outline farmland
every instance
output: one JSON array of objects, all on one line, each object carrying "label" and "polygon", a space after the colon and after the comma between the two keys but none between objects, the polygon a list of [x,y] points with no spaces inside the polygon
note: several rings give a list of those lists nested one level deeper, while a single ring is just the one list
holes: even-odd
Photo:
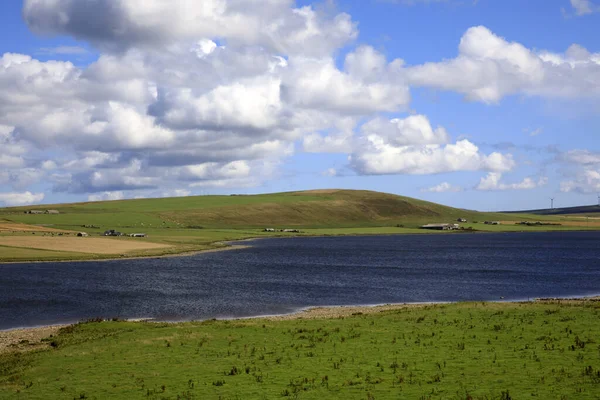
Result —
[{"label": "farmland", "polygon": [[[156,256],[186,253],[224,247],[226,241],[260,237],[291,236],[299,234],[279,232],[280,229],[291,228],[301,231],[300,235],[347,235],[429,233],[418,229],[422,224],[455,222],[459,218],[466,218],[469,223],[462,224],[465,229],[487,232],[556,230],[555,231],[600,229],[598,221],[569,216],[538,216],[534,215],[485,213],[458,209],[410,198],[377,192],[344,190],[321,190],[246,196],[207,196],[155,199],[144,199],[52,205],[43,207],[59,211],[59,214],[27,214],[28,210],[41,207],[21,207],[0,209],[0,260],[5,261],[73,259],[80,260],[120,257]],[[98,242],[97,237],[110,228],[126,233],[146,233],[148,238],[107,238],[110,242]],[[93,237],[77,239],[84,243],[72,248],[69,241],[79,230],[88,233]],[[520,221],[541,221],[562,224],[554,226],[530,226],[514,225]],[[40,245],[40,241],[48,241],[51,236],[56,246]],[[501,225],[485,225],[486,220],[504,221]],[[274,228],[277,232],[264,232],[264,228]],[[13,239],[13,237],[36,236],[28,239]],[[27,249],[32,249],[29,258]]]}]

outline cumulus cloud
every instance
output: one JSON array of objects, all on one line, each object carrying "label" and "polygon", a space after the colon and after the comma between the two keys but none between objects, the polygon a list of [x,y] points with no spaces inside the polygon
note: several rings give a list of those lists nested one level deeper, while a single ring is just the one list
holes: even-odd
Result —
[{"label": "cumulus cloud", "polygon": [[312,133],[303,138],[303,150],[310,153],[347,153],[351,151],[353,138],[352,135],[343,134],[327,135],[324,136],[317,133]]},{"label": "cumulus cloud", "polygon": [[338,175],[338,173],[336,169],[334,168],[329,168],[324,171],[322,171],[321,175],[327,177],[334,177]]},{"label": "cumulus cloud", "polygon": [[106,192],[90,195],[88,197],[88,201],[92,202],[103,201],[110,201],[121,200],[125,198],[125,194],[121,191],[116,191],[112,192]]},{"label": "cumulus cloud", "polygon": [[600,165],[600,153],[587,150],[577,149],[575,150],[571,150],[565,153],[561,153],[559,156],[559,160],[564,161],[569,163],[585,165],[592,165],[596,164]]},{"label": "cumulus cloud", "polygon": [[383,111],[392,112],[404,110],[410,101],[410,96],[408,88],[400,76],[402,61],[396,60],[387,64],[384,57],[372,48],[364,45],[346,56],[343,72],[337,68],[333,57],[319,59],[309,58],[294,58],[290,60],[291,72],[285,76],[282,87],[284,99],[298,107],[313,109],[323,109],[344,114],[355,114],[362,115]]},{"label": "cumulus cloud", "polygon": [[509,184],[502,182],[502,174],[497,172],[492,172],[480,179],[480,183],[474,189],[482,191],[494,191],[517,190],[528,190],[547,185],[548,179],[545,177],[540,177],[537,181],[530,177],[525,178],[523,181],[516,183],[511,183]]},{"label": "cumulus cloud", "polygon": [[510,170],[516,165],[511,154],[506,155],[495,152],[488,155],[481,153],[476,145],[467,140],[460,140],[454,144],[448,143],[449,137],[443,126],[433,129],[428,119],[421,115],[415,115],[404,119],[394,119],[387,121],[380,119],[371,120],[363,125],[361,134],[350,157],[350,164],[358,173],[375,175],[382,174],[434,174],[446,172],[487,170],[501,172]]},{"label": "cumulus cloud", "polygon": [[570,4],[575,11],[576,16],[581,16],[595,12],[599,11],[600,7],[596,6],[591,0],[570,0]]},{"label": "cumulus cloud", "polygon": [[[69,0],[25,0],[22,14],[32,31],[53,35],[67,35],[90,42],[102,51],[97,61],[82,69],[69,62],[49,61],[43,62],[22,54],[4,54],[0,59],[0,140],[4,146],[0,166],[14,170],[29,163],[22,157],[25,152],[54,185],[54,190],[74,193],[137,192],[172,186],[194,187],[201,186],[256,185],[271,175],[260,176],[266,165],[293,154],[295,141],[316,132],[324,132],[339,125],[343,113],[366,115],[373,112],[400,109],[407,101],[408,88],[400,83],[394,88],[388,88],[392,68],[381,54],[366,48],[349,55],[348,70],[338,69],[333,61],[335,51],[356,38],[358,30],[349,15],[311,7],[296,7],[292,0],[212,0],[204,2],[179,0],[167,3],[160,1],[99,0],[91,3]],[[382,82],[365,75],[370,60],[376,60],[387,73]],[[303,69],[310,64],[322,70],[324,79],[316,85]],[[45,53],[68,54],[83,53],[80,48],[44,48]],[[47,155],[59,149],[62,159],[49,160]],[[13,177],[12,171],[4,171],[2,176]]]},{"label": "cumulus cloud", "polygon": [[39,203],[43,200],[45,196],[44,193],[33,193],[28,191],[26,192],[18,192],[0,193],[0,203],[6,206],[21,206]]},{"label": "cumulus cloud", "polygon": [[288,53],[295,52],[315,54],[327,54],[355,38],[357,34],[356,25],[347,14],[342,13],[332,16],[324,15],[309,7],[295,8],[293,0],[205,0],[201,2],[194,0],[181,0],[166,2],[162,0],[97,0],[89,3],[77,0],[25,0],[23,10],[24,19],[32,30],[39,33],[70,36],[91,42],[104,49],[123,50],[132,47],[154,47],[158,45],[168,45],[201,37],[218,37],[234,43],[264,46],[278,52]]},{"label": "cumulus cloud", "polygon": [[587,167],[577,172],[577,173],[574,179],[568,180],[561,182],[561,192],[576,192],[584,194],[599,193],[600,191],[600,168],[596,167]]},{"label": "cumulus cloud", "polygon": [[396,118],[389,120],[382,118],[373,119],[362,126],[362,131],[364,135],[377,135],[386,138],[387,141],[396,146],[421,145],[446,144],[449,140],[449,135],[443,127],[437,127],[434,129],[431,125],[427,117],[423,115],[415,115],[402,119]]},{"label": "cumulus cloud", "polygon": [[561,182],[561,192],[574,192],[587,194],[600,192],[600,153],[587,150],[577,149],[558,154],[557,161],[564,163],[569,167],[566,171],[566,179]]},{"label": "cumulus cloud", "polygon": [[[390,59],[368,44],[345,50],[358,36],[357,24],[350,16],[327,7],[299,7],[294,0],[142,0],[24,0],[23,17],[32,31],[48,35],[65,35],[84,41],[100,52],[96,60],[84,68],[65,61],[40,61],[28,55],[6,53],[0,59],[0,182],[16,193],[44,180],[53,190],[101,199],[195,192],[195,188],[251,187],[276,176],[281,161],[299,151],[349,154],[350,167],[360,174],[430,174],[455,171],[481,171],[506,172],[516,167],[512,155],[495,152],[487,155],[469,140],[453,141],[444,127],[432,125],[425,115],[393,118],[408,109],[411,99],[409,85],[429,86],[462,92],[469,98],[491,103],[516,92],[539,95],[597,94],[599,56],[575,45],[563,54],[532,51],[517,43],[510,43],[482,27],[471,28],[462,38],[457,59],[409,67],[400,59]],[[45,53],[82,55],[84,47],[44,48]]]},{"label": "cumulus cloud", "polygon": [[421,191],[424,192],[435,193],[456,192],[460,192],[464,190],[462,187],[453,185],[447,182],[444,182],[440,184],[429,188],[422,189]]},{"label": "cumulus cloud", "polygon": [[600,95],[600,54],[593,54],[578,45],[571,46],[564,54],[548,52],[536,52],[516,42],[510,42],[492,32],[483,26],[469,28],[460,41],[458,57],[440,62],[431,62],[407,68],[406,72],[408,81],[414,85],[430,87],[462,93],[469,100],[490,103],[497,103],[505,96],[521,93],[534,96],[573,97],[596,96]]},{"label": "cumulus cloud", "polygon": [[[367,45],[348,52],[341,67],[336,62],[336,51],[358,37],[357,25],[349,15],[328,8],[298,7],[293,0],[212,0],[205,2],[179,0],[167,3],[160,1],[99,0],[89,3],[71,0],[25,0],[22,13],[32,31],[52,35],[68,35],[87,42],[101,50],[97,60],[84,68],[70,62],[37,60],[28,55],[6,53],[0,59],[0,139],[4,150],[0,162],[6,182],[19,190],[26,182],[13,179],[18,168],[32,168],[26,181],[34,184],[33,177],[52,183],[54,191],[84,194],[124,193],[125,197],[164,190],[188,190],[195,187],[255,186],[274,174],[267,166],[295,153],[295,143],[301,142],[305,151],[352,152],[357,120],[382,112],[404,111],[411,98],[402,73],[402,60],[387,61],[384,55]],[[65,54],[84,53],[78,48],[48,48],[43,51]]]}]

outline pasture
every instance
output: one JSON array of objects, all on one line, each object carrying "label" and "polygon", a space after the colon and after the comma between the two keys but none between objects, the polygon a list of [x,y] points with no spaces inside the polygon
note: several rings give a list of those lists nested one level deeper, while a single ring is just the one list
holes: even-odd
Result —
[{"label": "pasture", "polygon": [[600,303],[592,301],[570,302],[504,303],[471,303],[363,309],[355,312],[312,316],[301,314],[288,318],[193,322],[176,324],[114,321],[91,321],[61,329],[59,333],[42,341],[47,348],[40,350],[35,343],[20,343],[14,350],[0,355],[0,398],[59,399],[147,398],[152,399],[274,399],[278,398],[319,399],[518,399],[529,398],[552,399],[597,399],[600,394]]}]

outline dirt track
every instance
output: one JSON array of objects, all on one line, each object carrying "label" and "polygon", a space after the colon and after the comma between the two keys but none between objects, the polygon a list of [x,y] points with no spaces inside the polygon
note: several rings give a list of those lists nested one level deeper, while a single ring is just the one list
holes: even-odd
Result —
[{"label": "dirt track", "polygon": [[143,239],[128,239],[120,240],[104,238],[55,237],[39,237],[17,236],[0,236],[0,245],[4,246],[47,250],[97,254],[119,254],[136,251],[168,248],[172,246],[142,241]]}]

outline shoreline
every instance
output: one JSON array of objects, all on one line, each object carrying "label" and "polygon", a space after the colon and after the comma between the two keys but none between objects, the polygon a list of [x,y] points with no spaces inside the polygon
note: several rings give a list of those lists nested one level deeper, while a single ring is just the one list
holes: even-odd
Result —
[{"label": "shoreline", "polygon": [[570,230],[566,231],[556,230],[520,231],[479,231],[475,230],[471,231],[439,232],[426,232],[416,229],[417,232],[379,233],[351,233],[311,235],[310,234],[286,236],[261,236],[229,241],[228,242],[218,241],[208,245],[224,244],[224,246],[199,250],[186,251],[179,253],[118,257],[110,256],[106,258],[80,259],[48,260],[0,261],[0,265],[7,264],[58,263],[69,263],[115,261],[135,260],[169,258],[185,257],[189,257],[200,254],[225,251],[246,249],[253,246],[237,245],[232,245],[228,243],[250,242],[267,239],[319,238],[340,237],[381,236],[389,236],[422,235],[427,234],[431,235],[450,234],[500,234],[523,233],[539,233],[594,232],[599,230]]},{"label": "shoreline", "polygon": [[[225,246],[199,250],[188,251],[180,253],[164,254],[160,255],[128,256],[116,258],[112,256],[108,258],[85,259],[55,260],[44,260],[22,261],[0,261],[0,266],[4,264],[8,265],[11,264],[31,264],[54,263],[80,263],[97,262],[120,261],[135,260],[154,259],[186,257],[190,257],[199,254],[246,249],[252,246],[236,245],[230,245],[225,242],[214,242],[217,243],[225,243]],[[250,240],[257,240],[255,239],[245,239],[234,242]]]},{"label": "shoreline", "polygon": [[[253,320],[284,321],[308,319],[334,319],[366,314],[373,314],[388,311],[444,305],[466,303],[478,303],[499,304],[510,303],[517,304],[540,303],[557,303],[574,304],[590,302],[600,302],[600,295],[535,298],[531,300],[513,300],[450,302],[433,302],[393,303],[369,305],[316,306],[304,307],[289,313],[272,315],[261,315],[245,317],[217,318],[222,321],[240,321]],[[48,347],[47,340],[57,334],[61,329],[78,324],[78,322],[69,324],[55,324],[30,327],[22,327],[0,330],[0,353],[31,351]],[[172,321],[172,322],[156,320],[151,318],[131,318],[124,321],[136,323],[164,323],[179,324],[201,322],[205,320]]]}]

